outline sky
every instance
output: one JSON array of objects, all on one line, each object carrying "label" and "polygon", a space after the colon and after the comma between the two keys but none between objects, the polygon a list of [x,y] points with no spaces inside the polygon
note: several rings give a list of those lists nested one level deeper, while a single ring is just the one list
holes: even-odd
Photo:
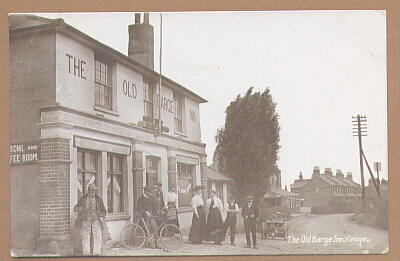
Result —
[{"label": "sky", "polygon": [[[281,128],[278,166],[282,173],[282,188],[286,185],[288,190],[301,171],[305,179],[310,177],[314,166],[319,166],[322,173],[326,167],[353,173],[353,179],[360,183],[360,164],[357,137],[352,137],[352,116],[359,114],[367,116],[368,136],[363,138],[363,149],[372,169],[375,161],[382,162],[381,177],[387,178],[387,118],[386,21],[386,11],[304,11],[242,12],[163,13],[162,64],[162,74],[193,91],[209,102],[200,105],[200,115],[202,142],[206,143],[207,163],[211,163],[216,144],[214,139],[217,129],[225,125],[225,109],[238,94],[244,95],[249,87],[254,87],[257,92],[269,87],[277,108]],[[134,13],[70,13],[36,14],[51,18],[63,18],[65,22],[125,55],[128,53],[128,25],[134,23]],[[150,24],[154,25],[155,39],[155,70],[159,71],[160,13],[150,13]],[[370,177],[364,164],[366,181]]]}]

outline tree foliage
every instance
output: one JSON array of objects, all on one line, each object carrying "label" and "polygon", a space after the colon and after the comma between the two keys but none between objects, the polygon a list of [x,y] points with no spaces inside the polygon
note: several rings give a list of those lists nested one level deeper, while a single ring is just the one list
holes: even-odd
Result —
[{"label": "tree foliage", "polygon": [[215,157],[219,160],[219,168],[234,180],[239,195],[243,195],[252,194],[257,197],[263,195],[266,191],[268,179],[275,170],[278,157],[279,145],[279,133],[280,129],[276,109],[276,104],[273,100],[269,88],[262,92],[253,92],[253,87],[250,87],[245,96],[238,95],[235,100],[230,103],[226,110],[226,114],[225,127],[217,130],[216,139],[217,145]]}]

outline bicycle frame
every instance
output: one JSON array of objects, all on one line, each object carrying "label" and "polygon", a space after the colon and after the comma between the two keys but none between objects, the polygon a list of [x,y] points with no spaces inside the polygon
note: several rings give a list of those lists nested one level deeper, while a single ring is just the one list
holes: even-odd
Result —
[{"label": "bicycle frame", "polygon": [[[153,233],[150,233],[150,231],[148,227],[144,218],[140,216],[136,223],[137,226],[141,226],[144,230],[145,233],[147,233],[146,240],[146,241],[150,240],[154,238],[154,234],[155,236],[161,229],[165,224],[165,220],[163,220],[163,218],[161,223]],[[162,218],[162,216],[151,216],[151,218]],[[140,222],[141,220],[143,224],[144,225],[139,224]]]}]

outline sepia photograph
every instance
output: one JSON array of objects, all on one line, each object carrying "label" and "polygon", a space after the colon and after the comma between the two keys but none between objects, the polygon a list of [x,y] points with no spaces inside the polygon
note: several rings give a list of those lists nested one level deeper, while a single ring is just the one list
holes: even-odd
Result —
[{"label": "sepia photograph", "polygon": [[375,254],[389,254],[387,64],[386,10],[300,10],[294,11],[144,12],[52,13],[8,13],[9,57],[11,240],[10,256],[14,257],[119,256],[178,256]]}]

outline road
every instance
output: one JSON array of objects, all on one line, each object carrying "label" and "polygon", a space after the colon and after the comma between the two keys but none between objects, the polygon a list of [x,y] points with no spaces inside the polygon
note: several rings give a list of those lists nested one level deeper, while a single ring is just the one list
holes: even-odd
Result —
[{"label": "road", "polygon": [[180,249],[169,252],[164,252],[159,249],[144,248],[139,250],[130,250],[120,247],[111,248],[104,253],[104,255],[113,256],[120,256],[133,255],[135,256],[160,255],[265,255],[306,254],[373,254],[384,253],[388,251],[388,233],[387,231],[359,225],[350,220],[350,214],[336,214],[332,215],[309,215],[293,218],[289,223],[289,240],[287,241],[276,239],[261,240],[261,234],[257,235],[259,249],[251,249],[245,248],[246,243],[244,234],[237,235],[236,242],[237,246],[230,246],[228,236],[222,246],[206,243],[199,245],[190,244],[185,235],[184,243]]}]

